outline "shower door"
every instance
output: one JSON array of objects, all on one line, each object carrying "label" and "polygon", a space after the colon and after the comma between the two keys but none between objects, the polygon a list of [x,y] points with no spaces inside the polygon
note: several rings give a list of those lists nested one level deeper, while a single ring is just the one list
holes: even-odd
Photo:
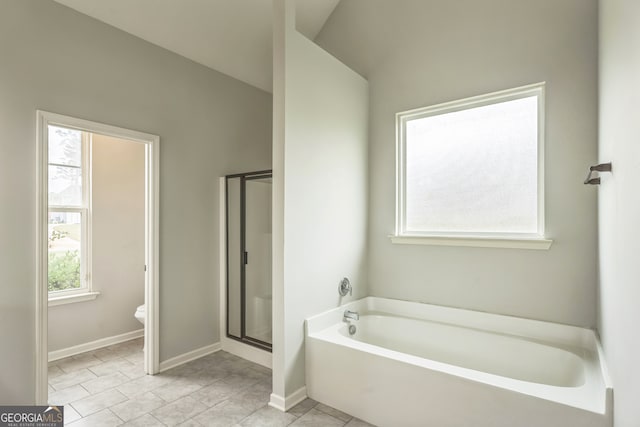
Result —
[{"label": "shower door", "polygon": [[227,336],[270,351],[272,343],[271,257],[271,226],[272,222],[271,209],[272,181],[271,171],[261,171],[226,176],[227,250]]}]

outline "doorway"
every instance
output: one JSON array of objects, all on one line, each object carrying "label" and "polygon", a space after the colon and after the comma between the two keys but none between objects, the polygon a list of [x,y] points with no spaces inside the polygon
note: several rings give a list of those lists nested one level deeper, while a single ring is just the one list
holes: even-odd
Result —
[{"label": "doorway", "polygon": [[[145,303],[144,326],[144,370],[147,375],[159,372],[158,289],[158,243],[159,239],[158,216],[159,137],[153,135],[43,111],[37,111],[37,153],[36,296],[36,403],[42,405],[47,404],[49,324],[48,306],[71,301],[84,301],[97,298],[91,286],[91,270],[90,195],[86,169],[91,165],[91,138],[113,138],[142,145],[144,161],[144,264],[139,267],[144,270],[144,299]],[[59,188],[48,188],[52,182],[62,182]],[[59,252],[51,251],[51,247],[60,248]],[[56,269],[52,275],[52,259]],[[53,297],[49,296],[53,285]]]}]

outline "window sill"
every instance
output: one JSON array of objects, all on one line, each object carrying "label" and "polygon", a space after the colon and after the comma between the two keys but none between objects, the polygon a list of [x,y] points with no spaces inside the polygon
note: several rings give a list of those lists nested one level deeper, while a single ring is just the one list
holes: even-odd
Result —
[{"label": "window sill", "polygon": [[471,247],[498,248],[523,249],[540,250],[547,250],[551,247],[553,240],[538,238],[499,238],[495,237],[443,236],[403,236],[391,235],[390,238],[393,244],[399,244],[423,245],[442,246]]},{"label": "window sill", "polygon": [[50,295],[48,302],[49,307],[68,304],[88,301],[95,300],[100,293],[101,292],[85,292],[85,293],[69,295],[52,297]]}]

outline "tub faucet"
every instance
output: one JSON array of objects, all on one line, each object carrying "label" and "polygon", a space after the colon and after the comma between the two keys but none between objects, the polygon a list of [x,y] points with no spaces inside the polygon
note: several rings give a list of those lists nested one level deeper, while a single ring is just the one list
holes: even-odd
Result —
[{"label": "tub faucet", "polygon": [[346,310],[345,311],[343,317],[343,321],[347,321],[350,319],[355,320],[359,320],[359,313],[354,311]]},{"label": "tub faucet", "polygon": [[351,284],[348,278],[345,277],[340,281],[338,289],[341,296],[346,296],[347,294],[352,295],[352,291],[353,289]]}]

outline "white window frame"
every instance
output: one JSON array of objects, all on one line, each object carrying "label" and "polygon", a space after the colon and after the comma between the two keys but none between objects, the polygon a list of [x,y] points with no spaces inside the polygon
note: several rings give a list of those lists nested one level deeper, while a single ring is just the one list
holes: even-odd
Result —
[{"label": "white window frame", "polygon": [[[48,126],[53,126],[81,131],[81,164],[82,200],[80,206],[62,205],[53,205],[47,202],[47,212],[66,212],[79,213],[81,218],[80,267],[80,288],[55,291],[48,291],[49,306],[53,306],[96,299],[99,293],[92,290],[91,270],[92,272],[91,242],[91,133],[73,127],[66,124],[48,123]],[[60,165],[49,162],[47,153],[47,166],[53,166],[70,167],[67,165]],[[43,137],[47,139],[46,143],[48,148],[48,130]]]},{"label": "white window frame", "polygon": [[[459,100],[401,112],[396,114],[396,221],[395,234],[390,236],[392,243],[456,246],[489,247],[526,249],[549,249],[553,240],[545,238],[544,179],[544,116],[545,82],[539,83]],[[452,232],[447,233],[426,231],[420,232],[407,232],[406,224],[406,124],[413,120],[520,99],[536,95],[538,103],[538,138],[537,205],[538,209],[537,216],[538,224],[536,233],[522,233]]]}]

